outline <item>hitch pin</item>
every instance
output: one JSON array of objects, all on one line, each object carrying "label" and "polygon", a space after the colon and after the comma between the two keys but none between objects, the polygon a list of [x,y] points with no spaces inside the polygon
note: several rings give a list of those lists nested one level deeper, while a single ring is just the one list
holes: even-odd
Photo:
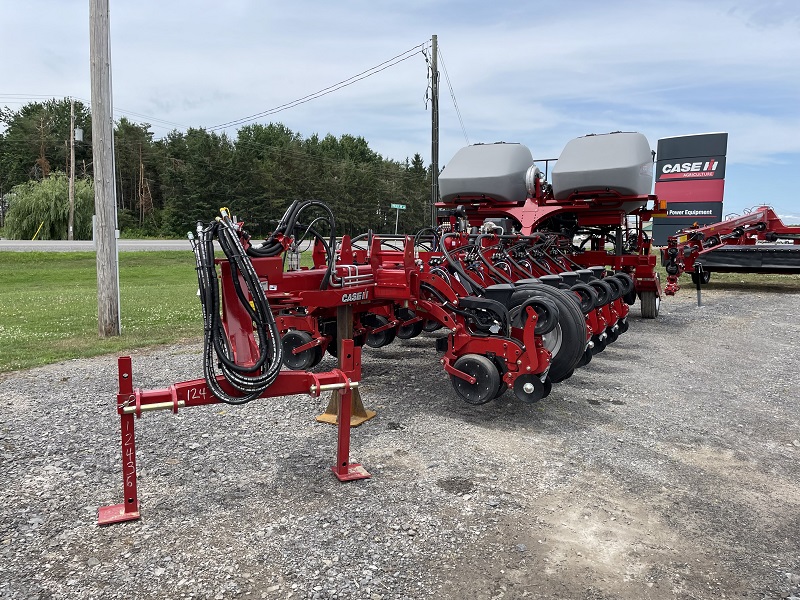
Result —
[{"label": "hitch pin", "polygon": [[[159,410],[171,410],[175,409],[176,405],[173,401],[169,401],[165,402],[161,402],[148,404],[141,404],[138,411],[143,412]],[[134,404],[129,406],[125,406],[121,409],[123,414],[133,414],[137,412],[137,408]],[[177,408],[184,408],[186,405],[186,401],[180,399],[177,403]]]},{"label": "hitch pin", "polygon": [[333,390],[348,389],[353,389],[358,387],[359,382],[355,381],[352,381],[348,383],[347,382],[316,385],[310,385],[310,394],[315,395],[317,394],[317,391],[321,392]]}]

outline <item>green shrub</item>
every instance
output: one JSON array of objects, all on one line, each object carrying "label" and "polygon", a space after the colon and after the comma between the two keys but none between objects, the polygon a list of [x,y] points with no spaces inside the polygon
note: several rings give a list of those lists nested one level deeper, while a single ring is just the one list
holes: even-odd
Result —
[{"label": "green shrub", "polygon": [[[35,235],[36,239],[49,240],[62,240],[68,238],[69,194],[69,182],[65,173],[57,172],[40,181],[31,181],[14,187],[11,192],[13,199],[10,204],[5,225],[5,235],[11,239],[32,239]],[[88,240],[92,238],[92,216],[94,212],[94,195],[93,184],[90,179],[76,179],[75,184],[75,193],[74,240]]]}]

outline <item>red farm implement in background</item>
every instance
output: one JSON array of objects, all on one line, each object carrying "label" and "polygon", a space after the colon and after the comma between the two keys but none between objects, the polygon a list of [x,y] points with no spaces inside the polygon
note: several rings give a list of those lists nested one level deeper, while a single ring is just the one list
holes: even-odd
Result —
[{"label": "red farm implement in background", "polygon": [[693,282],[697,285],[708,283],[713,272],[800,274],[800,226],[786,226],[769,206],[761,206],[746,214],[707,226],[685,229],[668,238],[667,247],[662,250],[662,261],[668,275],[668,283],[665,290],[666,295],[674,295],[680,288],[678,281],[680,275],[685,272],[690,274]]}]

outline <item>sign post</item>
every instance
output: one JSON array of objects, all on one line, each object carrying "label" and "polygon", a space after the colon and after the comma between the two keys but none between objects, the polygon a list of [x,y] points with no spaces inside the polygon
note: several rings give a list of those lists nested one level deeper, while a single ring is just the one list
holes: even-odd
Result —
[{"label": "sign post", "polygon": [[399,212],[400,210],[404,210],[406,209],[406,205],[402,204],[397,204],[393,203],[390,205],[392,209],[396,209],[396,217],[395,232],[395,236],[398,232]]}]

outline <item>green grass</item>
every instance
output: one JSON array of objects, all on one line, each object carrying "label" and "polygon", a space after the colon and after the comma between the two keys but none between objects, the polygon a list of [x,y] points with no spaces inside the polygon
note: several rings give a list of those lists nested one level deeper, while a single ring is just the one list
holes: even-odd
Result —
[{"label": "green grass", "polygon": [[92,253],[50,253],[0,252],[0,373],[74,358],[126,351],[133,348],[170,343],[186,339],[201,339],[203,326],[198,298],[194,258],[192,252],[129,252],[120,254],[120,288],[122,323],[122,336],[102,339],[98,337],[97,308],[96,256]]}]

